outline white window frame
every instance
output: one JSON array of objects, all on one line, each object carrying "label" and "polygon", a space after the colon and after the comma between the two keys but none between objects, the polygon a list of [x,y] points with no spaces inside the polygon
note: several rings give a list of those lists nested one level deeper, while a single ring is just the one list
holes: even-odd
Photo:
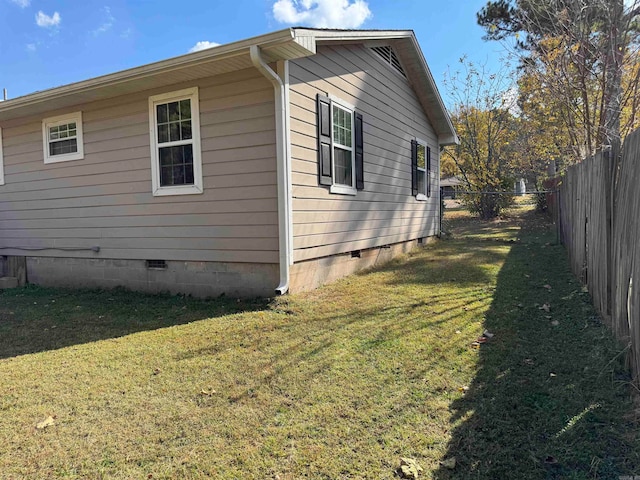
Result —
[{"label": "white window frame", "polygon": [[[192,194],[203,194],[202,161],[201,148],[199,102],[198,86],[148,97],[149,99],[150,156],[151,157],[152,191],[153,196],[181,195]],[[157,129],[156,105],[190,99],[191,105],[191,116],[192,138],[187,140],[158,144]],[[160,182],[159,149],[161,145],[165,147],[192,144],[194,184],[190,185],[181,185],[161,186]]]},{"label": "white window frame", "polygon": [[4,168],[3,147],[3,142],[2,129],[0,126],[0,185],[5,185]]},{"label": "white window frame", "polygon": [[420,138],[416,138],[417,146],[423,146],[425,150],[425,168],[417,167],[417,170],[424,172],[424,176],[425,180],[424,185],[424,191],[417,194],[415,198],[420,201],[426,201],[430,198],[426,194],[428,186],[428,182],[430,182],[430,178],[427,172],[427,159],[426,154],[427,156],[427,151],[428,143]]},{"label": "white window frame", "polygon": [[[42,119],[44,162],[46,164],[70,161],[84,159],[82,112],[79,111],[63,115]],[[77,151],[70,153],[54,155],[50,155],[50,145],[51,141],[49,137],[49,128],[57,126],[76,122],[76,137]]]},{"label": "white window frame", "polygon": [[[356,182],[355,147],[355,123],[354,106],[334,96],[328,95],[331,102],[330,114],[331,138],[331,163],[333,183],[330,188],[330,193],[349,195],[357,195]],[[341,109],[351,114],[351,148],[338,143],[334,139],[334,105],[336,105]],[[335,183],[336,176],[335,173],[335,146],[341,149],[351,151],[351,162],[352,182],[351,186]]]}]

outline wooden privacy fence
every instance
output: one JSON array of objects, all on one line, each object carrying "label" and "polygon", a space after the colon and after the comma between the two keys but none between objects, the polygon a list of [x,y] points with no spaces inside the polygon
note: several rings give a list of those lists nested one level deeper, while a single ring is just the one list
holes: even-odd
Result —
[{"label": "wooden privacy fence", "polygon": [[588,287],[596,308],[621,342],[628,346],[630,366],[636,383],[640,383],[640,130],[637,130],[626,138],[622,151],[621,165],[615,189],[611,180],[611,159],[608,152],[602,152],[567,170],[559,185],[558,198],[560,237],[568,252],[573,273]]}]

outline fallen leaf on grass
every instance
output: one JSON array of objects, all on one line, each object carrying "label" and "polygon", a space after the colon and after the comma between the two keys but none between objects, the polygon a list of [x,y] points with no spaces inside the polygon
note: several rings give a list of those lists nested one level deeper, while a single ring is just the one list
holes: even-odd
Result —
[{"label": "fallen leaf on grass", "polygon": [[456,461],[455,457],[451,457],[451,458],[441,461],[440,464],[444,467],[450,469],[454,469],[456,465]]},{"label": "fallen leaf on grass", "polygon": [[483,335],[484,337],[489,338],[489,339],[494,337],[494,334],[488,331],[489,330],[484,330]]},{"label": "fallen leaf on grass", "polygon": [[209,389],[209,390],[202,389],[200,393],[203,395],[210,396],[211,396],[217,392],[213,389]]},{"label": "fallen leaf on grass", "polygon": [[469,389],[469,387],[467,386],[462,386],[458,388],[458,391],[464,393],[468,391]]},{"label": "fallen leaf on grass", "polygon": [[418,479],[419,473],[423,471],[423,468],[419,465],[415,459],[409,458],[400,458],[400,470],[402,474],[403,478],[412,479]]},{"label": "fallen leaf on grass", "polygon": [[554,465],[558,463],[557,459],[555,457],[551,456],[547,456],[544,461],[545,464]]},{"label": "fallen leaf on grass", "polygon": [[552,288],[549,284],[545,284],[544,286],[543,284],[543,288],[548,289],[546,290],[551,290]]},{"label": "fallen leaf on grass", "polygon": [[527,358],[523,360],[523,363],[526,365],[534,365],[534,360],[529,358]]},{"label": "fallen leaf on grass", "polygon": [[555,373],[551,372],[550,374],[550,378],[551,376],[552,378],[557,376]]},{"label": "fallen leaf on grass", "polygon": [[546,303],[539,307],[540,310],[545,310],[543,311],[549,312],[550,310],[550,305]]},{"label": "fallen leaf on grass", "polygon": [[35,428],[41,430],[53,425],[54,425],[55,421],[54,417],[50,416],[38,423],[37,423]]},{"label": "fallen leaf on grass", "polygon": [[161,371],[159,368],[155,368],[153,372],[153,375],[157,375],[162,372]]},{"label": "fallen leaf on grass", "polygon": [[472,342],[471,345],[472,348],[479,349],[480,347],[480,343],[476,342]]},{"label": "fallen leaf on grass", "polygon": [[558,326],[559,324],[560,323],[556,320],[553,320],[551,323],[552,326]]}]

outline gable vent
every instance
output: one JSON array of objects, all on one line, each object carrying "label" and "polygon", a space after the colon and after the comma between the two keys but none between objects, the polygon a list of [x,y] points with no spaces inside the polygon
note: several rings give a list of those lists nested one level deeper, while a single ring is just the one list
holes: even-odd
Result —
[{"label": "gable vent", "polygon": [[406,73],[405,73],[399,60],[393,49],[389,46],[382,46],[380,47],[372,47],[372,50],[376,52],[381,58],[393,68],[404,77],[407,78]]}]

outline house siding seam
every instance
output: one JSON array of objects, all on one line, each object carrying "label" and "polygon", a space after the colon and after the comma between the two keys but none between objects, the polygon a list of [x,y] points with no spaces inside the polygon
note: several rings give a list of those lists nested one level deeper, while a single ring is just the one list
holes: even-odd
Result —
[{"label": "house siding seam", "polygon": [[[290,62],[291,117],[294,245],[294,262],[378,247],[436,235],[439,231],[439,193],[437,186],[439,167],[439,147],[436,134],[409,82],[399,76],[372,51],[360,45],[319,46],[317,55]],[[364,161],[365,188],[354,196],[332,195],[327,188],[318,185],[316,137],[316,97],[317,93],[338,97],[351,104],[364,116]],[[417,137],[427,141],[432,150],[432,195],[425,201],[418,201],[411,194],[411,140]]]}]

